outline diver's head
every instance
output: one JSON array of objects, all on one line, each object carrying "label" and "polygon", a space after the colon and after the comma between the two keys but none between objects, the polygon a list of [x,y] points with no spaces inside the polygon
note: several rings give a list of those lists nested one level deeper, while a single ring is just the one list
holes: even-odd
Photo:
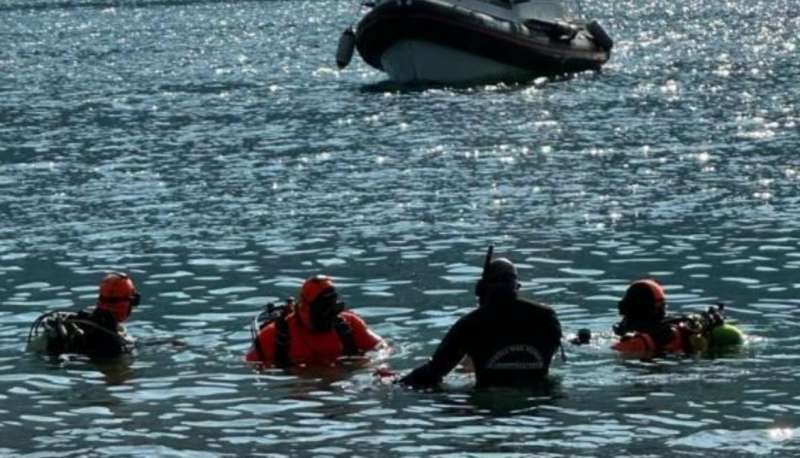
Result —
[{"label": "diver's head", "polygon": [[491,261],[486,267],[482,278],[477,281],[475,288],[475,293],[478,298],[481,305],[492,303],[515,298],[520,287],[517,270],[513,263],[506,258],[498,258]]},{"label": "diver's head", "polygon": [[306,280],[300,289],[298,306],[297,310],[302,324],[313,331],[327,331],[333,328],[336,317],[344,310],[344,304],[338,300],[338,295],[330,277],[323,275],[316,275]]},{"label": "diver's head", "polygon": [[139,303],[141,298],[131,278],[126,273],[112,272],[106,275],[101,281],[99,287],[99,293],[97,303],[97,308],[109,311],[119,322],[123,322],[130,316],[133,307],[136,307]]},{"label": "diver's head", "polygon": [[620,327],[628,329],[620,329],[621,333],[627,332],[627,330],[638,330],[639,327],[655,324],[663,320],[666,315],[666,296],[663,287],[654,279],[640,279],[630,284],[623,297],[618,304],[618,310],[624,321],[620,322],[626,324]]}]

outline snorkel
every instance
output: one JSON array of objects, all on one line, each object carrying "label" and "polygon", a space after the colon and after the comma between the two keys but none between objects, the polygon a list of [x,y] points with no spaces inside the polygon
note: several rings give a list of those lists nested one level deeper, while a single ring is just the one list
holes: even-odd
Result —
[{"label": "snorkel", "polygon": [[487,250],[483,267],[481,278],[484,282],[487,280],[489,268],[493,257],[494,245],[490,244]]},{"label": "snorkel", "polygon": [[486,285],[488,281],[490,265],[493,257],[494,245],[490,244],[487,250],[484,262],[481,278],[477,281],[475,285],[475,289],[474,293],[478,298],[478,305],[479,307],[483,305],[485,294],[486,296]]}]

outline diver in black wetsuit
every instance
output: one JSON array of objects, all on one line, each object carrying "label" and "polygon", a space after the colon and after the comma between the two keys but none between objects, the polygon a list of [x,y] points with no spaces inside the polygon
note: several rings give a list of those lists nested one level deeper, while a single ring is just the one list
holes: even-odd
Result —
[{"label": "diver in black wetsuit", "polygon": [[[498,258],[486,264],[482,278],[476,284],[475,292],[479,299],[479,307],[461,318],[453,325],[436,350],[431,360],[400,379],[399,383],[416,388],[433,387],[467,355],[471,358],[475,369],[477,387],[504,386],[534,386],[543,380],[547,374],[552,357],[560,345],[561,327],[555,312],[550,307],[520,298],[517,294],[520,286],[516,268],[508,259]],[[491,250],[486,261],[491,258]]]},{"label": "diver in black wetsuit", "polygon": [[130,352],[134,343],[128,336],[122,323],[128,319],[133,309],[140,302],[140,296],[131,278],[124,273],[112,272],[105,276],[100,283],[97,304],[92,312],[82,311],[77,312],[58,310],[48,312],[40,316],[32,325],[28,340],[32,349],[53,355],[65,353],[79,353],[98,358],[111,358]]}]

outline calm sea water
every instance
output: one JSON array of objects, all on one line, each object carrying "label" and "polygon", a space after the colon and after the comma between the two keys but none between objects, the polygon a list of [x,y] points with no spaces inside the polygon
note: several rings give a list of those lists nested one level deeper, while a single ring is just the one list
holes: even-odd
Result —
[{"label": "calm sea water", "polygon": [[[598,18],[617,42],[603,74],[586,73],[564,82],[451,88],[399,88],[356,58],[346,72],[336,72],[333,55],[339,32],[356,18],[356,2],[332,1],[5,1],[0,4],[0,370],[0,456],[491,456],[800,456],[800,311],[800,4],[794,0],[582,1],[587,16]],[[403,390],[372,378],[378,363],[403,373],[426,359],[450,324],[475,304],[470,292],[488,243],[520,265],[525,295],[554,305],[568,334],[587,326],[597,336],[590,347],[567,347],[568,361],[555,363],[551,388],[540,392],[474,392],[470,373],[454,371],[441,392],[423,393]],[[319,271],[335,276],[344,297],[395,349],[368,367],[289,374],[277,371],[258,374],[239,361],[249,344],[249,320],[267,302],[293,295],[302,279]],[[665,283],[673,311],[693,311],[725,299],[731,317],[750,336],[743,351],[722,357],[639,362],[619,360],[608,348],[616,303],[630,279],[653,274]],[[134,357],[112,364],[96,364],[77,358],[51,361],[24,351],[29,323],[45,309],[90,306],[103,271],[131,271],[145,296],[128,327],[141,343]]]}]

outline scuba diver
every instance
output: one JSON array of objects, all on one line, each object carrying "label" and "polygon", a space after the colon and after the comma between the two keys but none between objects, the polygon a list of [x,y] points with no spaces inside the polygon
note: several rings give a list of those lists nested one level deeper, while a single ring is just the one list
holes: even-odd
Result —
[{"label": "scuba diver", "polygon": [[356,357],[386,345],[383,339],[369,329],[363,319],[351,311],[345,311],[345,304],[339,300],[338,294],[330,277],[323,275],[317,275],[305,280],[299,292],[299,302],[295,304],[291,297],[285,306],[267,305],[267,309],[255,319],[253,329],[253,344],[245,357],[246,361],[284,368],[301,365],[331,365],[343,357]]},{"label": "scuba diver", "polygon": [[430,361],[412,371],[400,379],[399,383],[415,388],[431,388],[437,386],[448,373],[467,355],[471,360],[475,370],[476,388],[500,386],[532,387],[540,385],[546,378],[553,355],[560,346],[562,334],[560,323],[554,310],[547,306],[518,297],[520,285],[516,267],[506,258],[492,259],[493,247],[490,246],[485,260],[483,274],[476,284],[475,293],[479,302],[479,307],[459,319],[449,330],[435,351]]},{"label": "scuba diver", "polygon": [[641,279],[631,283],[617,307],[623,319],[613,326],[613,331],[621,339],[612,345],[612,349],[626,355],[647,358],[668,354],[692,354],[744,343],[744,337],[740,330],[724,321],[724,304],[710,307],[706,312],[677,316],[668,316],[666,297],[663,287],[654,279]]},{"label": "scuba diver", "polygon": [[35,320],[29,332],[28,343],[30,348],[53,355],[65,353],[80,353],[91,357],[112,358],[130,352],[133,346],[133,341],[128,335],[122,323],[129,318],[133,310],[139,303],[141,297],[133,281],[126,273],[110,272],[100,281],[98,298],[95,308],[91,312],[58,310],[46,312]]}]

